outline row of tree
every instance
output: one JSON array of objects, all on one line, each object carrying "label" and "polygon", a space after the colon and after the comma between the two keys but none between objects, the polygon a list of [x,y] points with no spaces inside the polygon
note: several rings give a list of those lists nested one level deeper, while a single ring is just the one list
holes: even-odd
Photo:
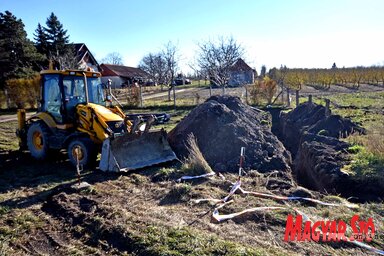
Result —
[{"label": "row of tree", "polygon": [[300,90],[303,85],[307,85],[324,89],[329,89],[331,85],[338,85],[357,89],[362,84],[384,85],[384,67],[380,67],[376,66],[368,67],[340,68],[334,67],[330,69],[289,69],[283,65],[280,69],[275,68],[269,69],[268,76],[273,79],[279,84],[291,89]]}]

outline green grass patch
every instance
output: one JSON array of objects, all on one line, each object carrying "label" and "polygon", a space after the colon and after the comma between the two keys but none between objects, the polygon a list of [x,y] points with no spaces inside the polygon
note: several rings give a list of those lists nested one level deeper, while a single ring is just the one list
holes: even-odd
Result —
[{"label": "green grass patch", "polygon": [[0,206],[0,217],[6,214],[10,211],[10,208],[7,206]]},{"label": "green grass patch", "polygon": [[275,251],[272,249],[253,248],[237,243],[221,239],[216,236],[202,234],[193,229],[187,228],[171,228],[167,229],[163,227],[150,226],[144,231],[146,236],[142,238],[140,242],[144,250],[146,255],[251,255],[282,254],[281,252]]},{"label": "green grass patch", "polygon": [[366,107],[369,108],[383,108],[384,106],[384,92],[357,92],[359,93],[354,93],[336,94],[329,97],[331,101],[336,103],[342,106],[354,106],[358,108]]},{"label": "green grass patch", "polygon": [[372,153],[368,152],[362,147],[361,146],[360,150],[355,156],[350,167],[351,171],[353,171],[356,175],[363,176],[368,176],[377,178],[383,180],[383,185],[384,183],[384,157],[376,155]]},{"label": "green grass patch", "polygon": [[356,154],[362,151],[363,150],[365,149],[360,145],[353,145],[351,146],[347,149],[349,153],[354,154]]},{"label": "green grass patch", "polygon": [[165,181],[175,179],[175,175],[176,175],[180,172],[175,168],[167,168],[163,167],[154,174],[152,178],[152,181]]}]

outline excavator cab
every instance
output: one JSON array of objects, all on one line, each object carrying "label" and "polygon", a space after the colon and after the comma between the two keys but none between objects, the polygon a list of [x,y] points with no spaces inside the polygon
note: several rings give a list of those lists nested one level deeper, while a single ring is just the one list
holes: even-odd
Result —
[{"label": "excavator cab", "polygon": [[177,158],[166,140],[166,134],[164,130],[156,130],[150,129],[151,125],[157,121],[162,122],[169,120],[169,115],[165,114],[127,115],[117,106],[113,105],[109,99],[114,97],[109,90],[104,90],[100,79],[101,73],[76,70],[58,71],[54,70],[41,71],[41,90],[38,110],[36,114],[26,120],[22,110],[18,112],[19,126],[16,134],[19,138],[21,148],[27,148],[33,157],[40,159],[46,158],[51,149],[66,149],[70,160],[75,165],[82,165],[86,167],[92,167],[96,160],[97,154],[101,151],[100,169],[104,171],[128,171],[172,160]]},{"label": "excavator cab", "polygon": [[76,75],[76,71],[72,71],[67,74],[47,73],[41,73],[42,83],[42,98],[40,102],[41,104],[39,110],[40,111],[49,113],[59,123],[73,122],[76,110],[76,105],[81,104],[92,103],[100,105],[105,105],[104,94],[102,87],[100,76],[98,73],[93,73],[92,76],[85,76],[87,77]]}]

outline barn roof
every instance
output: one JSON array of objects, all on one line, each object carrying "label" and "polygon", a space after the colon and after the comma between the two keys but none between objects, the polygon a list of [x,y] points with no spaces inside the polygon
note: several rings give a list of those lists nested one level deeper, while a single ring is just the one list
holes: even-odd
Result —
[{"label": "barn roof", "polygon": [[99,65],[97,61],[89,50],[87,46],[83,43],[74,43],[69,45],[73,46],[78,58],[79,62],[83,60],[87,55],[96,66],[100,66]]},{"label": "barn roof", "polygon": [[243,59],[240,58],[232,65],[231,70],[234,71],[253,71],[253,70],[248,64],[247,65]]},{"label": "barn roof", "polygon": [[126,78],[137,77],[148,77],[148,75],[146,72],[139,68],[131,67],[120,65],[105,64],[101,64],[100,66],[102,70],[101,72],[103,76],[118,76]]}]

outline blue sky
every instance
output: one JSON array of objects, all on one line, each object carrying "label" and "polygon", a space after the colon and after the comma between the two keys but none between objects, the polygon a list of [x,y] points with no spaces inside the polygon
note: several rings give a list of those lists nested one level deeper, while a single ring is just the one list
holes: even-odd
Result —
[{"label": "blue sky", "polygon": [[188,64],[196,56],[197,43],[215,39],[219,36],[232,36],[246,49],[245,60],[259,71],[262,64],[269,68],[282,65],[289,67],[323,67],[330,68],[335,61],[337,66],[384,65],[384,49],[383,45],[384,35],[384,1],[378,0],[269,0],[195,0],[191,1],[175,0],[142,1],[118,0],[101,1],[47,0],[0,0],[0,13],[9,10],[17,17],[22,19],[29,37],[33,39],[33,34],[39,22],[43,25],[51,12],[55,13],[68,31],[72,43],[85,42],[97,59],[101,59],[110,52],[118,52],[122,54],[126,65],[137,66],[141,58],[147,53],[160,51],[167,42],[171,41],[178,46],[181,57],[181,67],[184,72],[188,71]]}]

